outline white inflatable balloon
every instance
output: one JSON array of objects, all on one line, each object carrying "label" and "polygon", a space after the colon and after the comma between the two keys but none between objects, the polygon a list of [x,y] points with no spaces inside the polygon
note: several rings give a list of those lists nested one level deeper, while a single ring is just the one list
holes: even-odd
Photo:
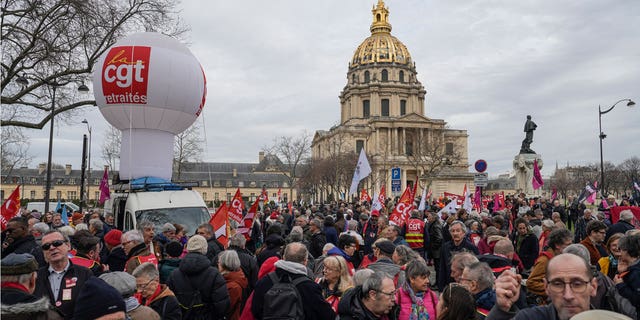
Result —
[{"label": "white inflatable balloon", "polygon": [[101,112],[108,122],[122,131],[122,139],[120,159],[120,179],[134,179],[147,176],[152,176],[170,180],[172,173],[173,148],[174,136],[189,128],[199,115],[204,105],[206,96],[206,78],[198,61],[188,48],[178,41],[170,37],[156,33],[137,33],[120,40],[100,57],[93,73],[93,85],[96,102]]}]

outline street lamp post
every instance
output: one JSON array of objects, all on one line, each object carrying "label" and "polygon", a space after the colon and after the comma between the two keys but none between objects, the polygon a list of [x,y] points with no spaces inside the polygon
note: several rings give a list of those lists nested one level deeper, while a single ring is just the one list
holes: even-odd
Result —
[{"label": "street lamp post", "polygon": [[604,164],[603,157],[603,141],[606,137],[606,134],[602,131],[602,127],[601,122],[602,115],[607,113],[614,109],[615,106],[621,102],[627,101],[627,106],[631,107],[635,105],[635,102],[630,99],[621,99],[612,105],[611,107],[604,111],[603,112],[599,104],[599,133],[600,155],[601,179],[601,194],[604,198],[605,184]]},{"label": "street lamp post", "polygon": [[55,103],[56,91],[59,84],[54,80],[45,82],[50,86],[51,86],[53,91],[52,98],[51,107],[50,130],[48,151],[47,172],[46,176],[45,197],[45,206],[44,213],[49,212],[50,192],[51,186],[51,178],[52,156],[53,137],[54,129]]},{"label": "street lamp post", "polygon": [[89,134],[89,138],[88,159],[88,166],[87,179],[86,193],[87,195],[85,199],[87,200],[87,207],[89,207],[90,194],[91,174],[91,157],[92,135],[92,129],[87,120],[88,119],[83,119],[82,123],[86,124]]}]

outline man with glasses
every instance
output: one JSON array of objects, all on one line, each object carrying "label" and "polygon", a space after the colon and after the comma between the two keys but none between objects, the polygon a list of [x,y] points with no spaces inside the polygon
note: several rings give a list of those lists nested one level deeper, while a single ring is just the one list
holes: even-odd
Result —
[{"label": "man with glasses", "polygon": [[547,272],[544,280],[545,290],[552,304],[519,310],[514,305],[520,294],[519,286],[521,281],[521,276],[506,270],[495,282],[497,301],[487,318],[492,320],[511,319],[534,319],[549,319],[568,320],[575,315],[590,309],[590,298],[596,295],[597,287],[597,281],[594,277],[588,262],[574,254],[560,254],[551,259],[548,265]]},{"label": "man with glasses", "polygon": [[47,265],[39,269],[34,294],[36,296],[49,298],[52,306],[67,319],[71,319],[77,298],[86,280],[94,275],[88,268],[73,264],[70,260],[68,253],[71,248],[67,237],[57,230],[46,232],[42,239],[42,248]]},{"label": "man with glasses", "polygon": [[338,312],[340,320],[353,319],[397,319],[399,310],[396,306],[396,288],[393,280],[390,275],[383,272],[376,271],[364,281],[363,285],[354,288],[345,292],[338,306]]},{"label": "man with glasses", "polygon": [[146,262],[150,262],[157,266],[158,265],[158,261],[155,255],[150,252],[149,248],[145,242],[142,234],[136,230],[130,230],[122,235],[122,246],[127,256],[127,260],[124,271],[131,274],[138,266]]},{"label": "man with glasses", "polygon": [[172,290],[166,284],[160,284],[159,277],[159,273],[156,266],[151,263],[143,263],[134,270],[132,275],[136,278],[136,289],[142,298],[142,305],[150,307],[160,315],[161,319],[169,319],[180,320],[182,317],[182,310],[176,297]]},{"label": "man with glasses", "polygon": [[606,231],[607,227],[603,222],[597,221],[592,221],[587,224],[586,230],[587,232],[587,237],[579,243],[585,246],[588,250],[590,255],[590,261],[592,265],[598,265],[598,260],[603,257],[608,257],[609,253],[603,244],[606,235]]}]

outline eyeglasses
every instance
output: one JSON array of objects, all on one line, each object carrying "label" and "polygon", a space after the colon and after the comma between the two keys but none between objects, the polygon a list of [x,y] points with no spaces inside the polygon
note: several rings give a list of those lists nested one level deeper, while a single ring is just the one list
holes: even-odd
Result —
[{"label": "eyeglasses", "polygon": [[156,279],[157,278],[153,278],[151,279],[146,283],[142,285],[138,284],[136,284],[136,288],[140,291],[141,291],[145,290],[148,285]]},{"label": "eyeglasses", "polygon": [[571,289],[574,293],[583,293],[586,289],[590,281],[587,281],[576,279],[566,282],[562,280],[556,280],[549,281],[547,279],[547,286],[551,291],[557,293],[561,293],[565,291],[566,285],[569,285]]},{"label": "eyeglasses", "polygon": [[397,290],[391,291],[393,292],[385,292],[381,290],[375,290],[378,292],[385,295],[390,297],[394,297],[396,294]]},{"label": "eyeglasses", "polygon": [[58,247],[59,247],[65,243],[67,242],[63,240],[54,240],[54,241],[47,243],[42,244],[42,249],[46,251],[47,250],[49,250],[52,246],[57,248]]},{"label": "eyeglasses", "polygon": [[460,281],[468,281],[466,282],[478,281],[474,279],[460,278]]}]

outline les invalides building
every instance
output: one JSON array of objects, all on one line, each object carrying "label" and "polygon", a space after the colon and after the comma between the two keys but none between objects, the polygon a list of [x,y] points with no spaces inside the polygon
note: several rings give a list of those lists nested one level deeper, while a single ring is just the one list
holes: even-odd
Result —
[{"label": "les invalides building", "polygon": [[[359,153],[363,147],[372,168],[372,174],[363,182],[369,193],[378,193],[382,185],[386,186],[387,196],[400,195],[398,191],[392,193],[391,168],[400,168],[400,182],[402,190],[419,178],[421,186],[429,185],[434,197],[441,196],[444,191],[461,194],[465,183],[473,190],[473,176],[469,171],[468,148],[467,144],[468,136],[466,130],[449,129],[444,120],[429,118],[425,113],[425,96],[427,92],[417,77],[416,66],[407,47],[391,33],[392,28],[389,22],[389,11],[381,0],[372,9],[373,21],[370,27],[371,35],[358,46],[349,64],[347,75],[347,83],[339,96],[341,117],[340,123],[327,131],[323,130],[316,131],[312,144],[312,156],[315,160],[329,158],[338,153]],[[328,195],[319,194],[319,199],[327,199]],[[392,183],[397,186],[397,181]]]}]

